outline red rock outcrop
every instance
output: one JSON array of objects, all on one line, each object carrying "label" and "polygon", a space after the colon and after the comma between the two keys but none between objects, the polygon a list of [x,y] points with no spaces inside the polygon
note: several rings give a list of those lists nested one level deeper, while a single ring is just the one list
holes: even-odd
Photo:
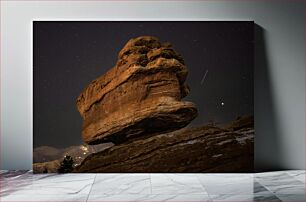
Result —
[{"label": "red rock outcrop", "polygon": [[88,156],[79,166],[75,168],[74,172],[123,172],[127,173],[134,172],[171,172],[175,173],[182,172],[253,172],[254,152],[254,126],[253,117],[244,117],[238,122],[236,121],[229,126],[229,129],[215,126],[205,126],[193,128],[187,128],[169,133],[161,134],[146,138],[142,138],[137,140],[114,146],[105,150]]},{"label": "red rock outcrop", "polygon": [[188,94],[189,89],[185,82],[188,72],[183,59],[168,43],[161,44],[157,38],[148,36],[144,36],[130,40],[119,53],[116,65],[106,73],[93,81],[89,85],[81,94],[77,99],[77,108],[84,120],[82,131],[82,135],[85,142],[89,144],[97,144],[105,142],[111,142],[118,144],[133,139],[176,130],[186,126],[197,116],[197,110],[194,104],[190,102],[180,100]]}]

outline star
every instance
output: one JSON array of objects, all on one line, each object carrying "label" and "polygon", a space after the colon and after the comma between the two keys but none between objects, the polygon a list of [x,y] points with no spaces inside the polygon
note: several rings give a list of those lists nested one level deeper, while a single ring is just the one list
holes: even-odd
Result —
[{"label": "star", "polygon": [[221,106],[224,106],[226,104],[223,102],[221,102]]}]

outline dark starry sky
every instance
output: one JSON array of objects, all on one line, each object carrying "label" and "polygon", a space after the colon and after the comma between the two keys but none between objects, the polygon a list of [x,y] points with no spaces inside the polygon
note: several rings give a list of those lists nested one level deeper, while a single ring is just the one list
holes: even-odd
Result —
[{"label": "dark starry sky", "polygon": [[[239,116],[253,113],[253,22],[97,22],[51,22],[35,21],[34,26],[34,133],[34,147],[46,145],[60,148],[82,144],[81,133],[82,120],[75,106],[76,99],[81,92],[91,81],[104,73],[115,65],[117,54],[130,38],[146,35],[156,36],[163,42],[168,41],[172,43],[174,48],[182,55],[189,70],[187,82],[191,88],[191,93],[184,99],[192,101],[198,106],[199,116],[189,125],[198,125],[213,121],[220,123],[226,123],[235,119]],[[203,77],[207,73],[203,82]]]}]

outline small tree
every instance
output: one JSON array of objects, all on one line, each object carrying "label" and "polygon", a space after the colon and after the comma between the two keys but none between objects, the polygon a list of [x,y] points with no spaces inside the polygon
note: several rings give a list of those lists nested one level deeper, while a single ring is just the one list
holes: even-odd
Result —
[{"label": "small tree", "polygon": [[73,164],[74,162],[72,157],[68,155],[66,155],[61,163],[59,168],[58,171],[60,173],[68,173],[72,172],[73,168]]}]

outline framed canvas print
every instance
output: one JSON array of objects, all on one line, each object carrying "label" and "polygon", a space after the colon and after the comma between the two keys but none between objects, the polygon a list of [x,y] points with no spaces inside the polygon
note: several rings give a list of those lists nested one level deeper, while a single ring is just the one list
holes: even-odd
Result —
[{"label": "framed canvas print", "polygon": [[35,173],[57,172],[62,173],[162,173],[253,172],[254,152],[253,52],[254,46],[254,21],[35,21],[33,25],[34,69],[34,130],[33,169]]}]

